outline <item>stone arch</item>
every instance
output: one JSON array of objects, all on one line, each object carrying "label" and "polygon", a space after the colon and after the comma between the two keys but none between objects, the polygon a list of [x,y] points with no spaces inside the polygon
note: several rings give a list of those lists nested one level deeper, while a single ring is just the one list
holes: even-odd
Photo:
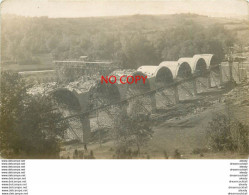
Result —
[{"label": "stone arch", "polygon": [[202,56],[205,61],[207,65],[207,69],[210,71],[208,79],[208,86],[210,87],[220,85],[222,81],[222,75],[220,71],[220,66],[219,68],[220,61],[217,57],[216,55],[212,54],[202,54]]},{"label": "stone arch", "polygon": [[62,104],[63,104],[68,107],[68,109],[76,111],[76,112],[81,111],[81,108],[79,100],[77,97],[77,96],[76,92],[71,91],[65,88],[60,88],[51,92],[51,96],[55,99],[57,103]]},{"label": "stone arch", "polygon": [[[191,76],[192,76],[192,69],[190,64],[188,64],[192,62],[192,59],[186,59],[182,58],[177,61],[165,61],[159,64],[160,67],[166,67],[170,69],[173,75],[174,80],[178,81],[179,80],[187,78]],[[174,99],[175,103],[179,102],[179,97],[182,93],[179,92],[180,88],[177,86],[172,87],[174,88],[168,89],[172,91],[173,90],[174,95]]]},{"label": "stone arch", "polygon": [[[137,95],[142,94],[148,92],[155,87],[154,84],[154,78],[155,80],[154,73],[155,73],[154,70],[150,70],[150,72],[148,72],[148,75],[141,71],[137,71],[132,74],[133,77],[138,76],[142,76],[145,78],[147,75],[147,79],[145,80],[145,84],[144,84],[142,79],[137,82],[137,84],[134,83],[130,85],[128,85],[128,89],[127,96],[128,98]],[[138,101],[144,106],[140,106],[141,110],[139,112],[143,113],[144,114],[148,114],[148,112],[154,112],[154,111],[156,108],[156,103],[155,94],[147,94],[149,95],[141,96],[140,96],[129,102],[129,104],[128,113],[132,111],[134,107],[136,107],[137,106],[136,101],[140,100]],[[152,69],[155,69],[156,66],[153,66]],[[145,70],[149,67],[146,67],[146,68],[142,70]],[[140,68],[139,68],[140,70],[142,69]]]},{"label": "stone arch", "polygon": [[157,72],[159,68],[158,66],[150,65],[142,65],[144,66],[140,66],[134,74],[135,74],[142,76],[147,76],[147,79],[146,80],[148,83],[148,86],[145,86],[147,87],[149,86],[150,89],[154,89],[156,88],[156,84],[155,81]]},{"label": "stone arch", "polygon": [[138,84],[134,84],[134,83],[130,85],[129,86],[130,89],[140,90],[141,92],[145,92],[150,90],[152,88],[151,85],[150,77],[149,79],[148,77],[149,76],[140,71],[137,71],[132,74],[133,77],[138,76],[143,76],[145,78],[147,76],[147,79],[145,80],[145,84],[144,84],[142,79],[141,79],[136,83]]},{"label": "stone arch", "polygon": [[168,85],[174,82],[173,77],[173,75],[171,71],[168,67],[162,66],[164,67],[159,67],[156,73],[156,75],[155,82],[157,86],[163,86]]},{"label": "stone arch", "polygon": [[112,103],[117,102],[121,100],[121,96],[118,88],[117,85],[109,83],[103,83],[99,82],[96,85],[92,86],[91,90],[90,88],[90,94],[91,94],[93,99],[97,99],[99,100],[101,105],[108,105]]},{"label": "stone arch", "polygon": [[209,69],[213,67],[214,66],[218,65],[220,63],[216,55],[212,54],[201,54],[201,56],[205,61],[207,65],[208,70]]},{"label": "stone arch", "polygon": [[[57,105],[58,110],[61,112],[64,117],[67,117],[75,114],[79,114],[83,109],[81,106],[77,93],[66,88],[60,88],[51,92],[50,95],[53,99]],[[65,139],[77,139],[83,142],[84,143],[88,143],[90,135],[91,130],[90,127],[90,121],[88,116],[79,117],[81,116],[71,119],[73,120],[68,120],[69,128],[66,132]]]},{"label": "stone arch", "polygon": [[[98,81],[95,85],[91,87],[90,91],[89,91],[91,98],[90,102],[92,103],[92,109],[98,108],[104,106],[111,105],[120,101],[121,101],[121,97],[120,92],[117,85],[115,84],[107,83]],[[105,109],[98,109],[94,112],[92,113],[91,118],[92,131],[94,131],[100,128],[108,128],[108,129],[114,126],[116,121],[115,122],[115,117],[119,114],[120,110],[120,104],[115,104],[112,106],[110,106]]]},{"label": "stone arch", "polygon": [[116,81],[115,85],[116,85],[119,91],[121,100],[125,99],[126,97],[128,86],[128,84],[122,84],[120,81],[121,76],[126,76],[122,78],[122,81],[126,83],[126,80],[127,76],[132,75],[137,71],[134,69],[119,69],[114,71],[108,76],[112,76],[112,75],[116,77]]},{"label": "stone arch", "polygon": [[210,68],[218,65],[220,62],[216,55],[210,54],[212,55],[210,60],[209,65]]},{"label": "stone arch", "polygon": [[219,72],[219,68],[218,66],[220,62],[220,61],[217,57],[216,55],[212,54],[202,54],[202,56],[205,61],[207,65],[207,69],[209,69],[210,70],[218,73]]},{"label": "stone arch", "polygon": [[181,62],[183,63],[179,63],[179,66],[177,72],[177,78],[188,78],[192,76],[192,70],[190,64],[187,62]]},{"label": "stone arch", "polygon": [[177,75],[177,71],[178,63],[177,61],[164,61],[159,64],[160,69],[161,67],[165,67],[169,69],[171,72],[173,76],[173,79],[175,79]]},{"label": "stone arch", "polygon": [[202,56],[203,55],[194,55],[193,58],[192,68],[193,74],[196,74],[201,75],[205,73],[208,67],[207,68],[207,64],[205,60]]},{"label": "stone arch", "polygon": [[[193,71],[194,66],[193,65],[193,60],[194,62],[193,58],[186,57],[184,58],[179,58],[178,62],[181,66],[183,63],[183,66],[187,69],[185,69],[186,71],[184,75],[187,77],[191,76],[189,75],[191,74],[195,71]],[[190,70],[191,72],[188,71]]]}]

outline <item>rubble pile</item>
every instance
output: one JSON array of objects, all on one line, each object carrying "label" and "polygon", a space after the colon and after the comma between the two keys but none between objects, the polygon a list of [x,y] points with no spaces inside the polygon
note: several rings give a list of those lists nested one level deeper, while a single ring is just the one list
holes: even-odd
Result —
[{"label": "rubble pile", "polygon": [[71,82],[68,84],[59,84],[56,82],[42,83],[33,85],[32,87],[28,89],[28,93],[32,95],[41,94],[47,94],[52,91],[59,88],[65,88],[71,91],[75,91],[78,93],[82,93],[87,92],[91,89],[90,88],[97,84],[97,79],[99,79],[99,77],[95,76],[92,77],[88,76],[84,76],[77,80],[78,81]]},{"label": "rubble pile", "polygon": [[57,88],[58,88],[58,86],[56,82],[52,82],[48,83],[42,83],[33,85],[32,87],[27,90],[27,93],[31,95],[43,94],[45,95],[49,93]]},{"label": "rubble pile", "polygon": [[120,81],[120,77],[123,76],[127,76],[132,75],[137,71],[134,69],[120,69],[113,71],[110,75],[116,76],[116,77],[118,85],[119,84],[121,84]]},{"label": "rubble pile", "polygon": [[98,80],[91,77],[90,77],[87,79],[86,77],[82,77],[78,80],[73,82],[71,82],[66,86],[64,87],[70,90],[71,91],[76,91],[77,93],[81,93],[88,92],[91,88],[92,86],[96,85],[97,82],[95,81]]}]

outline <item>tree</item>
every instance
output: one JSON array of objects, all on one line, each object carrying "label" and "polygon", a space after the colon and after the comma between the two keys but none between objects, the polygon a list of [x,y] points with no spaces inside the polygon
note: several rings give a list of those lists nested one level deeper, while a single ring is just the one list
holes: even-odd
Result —
[{"label": "tree", "polygon": [[151,42],[144,36],[140,34],[130,35],[129,38],[123,43],[122,54],[123,55],[119,55],[120,59],[117,61],[121,61],[120,65],[126,68],[137,68],[142,65],[156,65],[159,63],[159,59],[157,55],[156,50]]},{"label": "tree", "polygon": [[235,119],[231,119],[229,116],[222,114],[217,114],[212,120],[209,124],[208,130],[207,132],[208,144],[211,149],[215,151],[231,151],[247,153],[248,155],[249,149],[249,143],[248,139],[249,131],[249,127],[246,125]]},{"label": "tree", "polygon": [[[207,53],[213,53],[217,56],[219,60],[223,60],[225,49],[242,39],[240,35],[237,31],[226,29],[221,21],[214,19],[206,18],[184,14],[185,15],[174,16],[173,21],[171,16],[158,17],[144,16],[118,17],[111,20],[107,18],[56,19],[56,20],[45,17],[34,18],[15,16],[2,16],[2,37],[1,35],[2,56],[2,60],[28,64],[40,63],[36,60],[31,58],[34,54],[49,53],[53,54],[54,60],[73,59],[77,59],[82,55],[87,55],[89,60],[105,60],[112,61],[123,68],[136,68],[142,65],[157,65],[164,60],[177,60],[181,57],[191,57],[196,54]],[[248,40],[243,35],[243,40]]]},{"label": "tree", "polygon": [[37,97],[29,95],[26,90],[27,86],[20,76],[16,73],[6,72],[2,72],[1,77],[1,91],[0,106],[1,110],[0,121],[0,151],[2,156],[8,158],[58,158],[60,146],[60,141],[64,134],[64,132],[67,128],[67,123],[62,121],[61,123],[62,114],[57,111],[53,108],[53,102],[48,96],[41,96]]},{"label": "tree", "polygon": [[152,136],[153,132],[150,124],[149,117],[148,115],[137,115],[136,117],[130,118],[130,135],[133,137],[132,142],[136,145],[137,149],[139,155],[140,154],[140,150],[142,146],[144,146],[151,137],[152,139]]},{"label": "tree", "polygon": [[[116,145],[117,158],[130,158],[132,157],[130,153],[128,151],[132,150],[130,149],[135,146],[137,151],[136,150],[137,155],[140,155],[141,149],[147,142],[151,137],[152,139],[153,132],[151,126],[151,122],[149,119],[149,115],[143,114],[142,113],[140,109],[137,108],[140,106],[136,106],[135,109],[132,109],[132,113],[128,116],[126,112],[120,112],[120,113],[116,115],[115,121],[114,134],[114,140]],[[137,105],[141,105],[141,103],[134,103]]]}]

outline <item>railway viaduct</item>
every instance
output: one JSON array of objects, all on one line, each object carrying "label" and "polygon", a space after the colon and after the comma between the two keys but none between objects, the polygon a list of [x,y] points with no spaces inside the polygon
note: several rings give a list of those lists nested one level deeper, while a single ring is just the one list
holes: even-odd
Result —
[{"label": "railway viaduct", "polygon": [[[65,118],[68,119],[76,118],[81,125],[78,130],[75,130],[73,126],[77,126],[75,120],[70,124],[72,127],[71,129],[73,133],[78,139],[84,143],[88,142],[91,130],[90,125],[90,118],[92,114],[106,106],[112,105],[114,103],[120,109],[126,112],[129,112],[129,107],[133,104],[130,100],[144,94],[143,96],[149,104],[147,107],[148,113],[153,113],[157,108],[157,106],[163,98],[167,101],[175,104],[184,99],[195,97],[200,90],[200,84],[208,88],[217,85],[217,78],[212,77],[213,72],[216,76],[220,77],[220,73],[218,65],[220,63],[213,54],[199,54],[194,56],[191,58],[181,58],[177,61],[164,61],[157,65],[145,65],[141,66],[136,70],[118,70],[114,71],[109,75],[115,75],[118,81],[122,75],[139,75],[148,76],[144,85],[141,80],[141,82],[135,85],[123,85],[118,82],[112,85],[102,84],[98,81],[86,91],[82,91],[71,90],[64,88],[58,89],[52,92],[53,97],[58,101],[69,107],[67,108],[64,107]],[[161,99],[157,97],[159,93],[161,95]],[[77,132],[81,132],[80,136]],[[157,90],[162,88],[164,90]],[[188,94],[184,96],[181,94]]]}]

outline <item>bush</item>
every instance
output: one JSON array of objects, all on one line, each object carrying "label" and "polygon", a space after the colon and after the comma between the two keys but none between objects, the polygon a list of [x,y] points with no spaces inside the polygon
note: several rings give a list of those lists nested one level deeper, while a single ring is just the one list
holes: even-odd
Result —
[{"label": "bush", "polygon": [[248,153],[249,149],[249,144],[248,140],[249,128],[248,126],[243,124],[237,120],[230,120],[226,115],[222,114],[217,114],[212,120],[209,124],[209,128],[207,132],[208,142],[208,146],[214,151],[231,151],[235,152]]}]

